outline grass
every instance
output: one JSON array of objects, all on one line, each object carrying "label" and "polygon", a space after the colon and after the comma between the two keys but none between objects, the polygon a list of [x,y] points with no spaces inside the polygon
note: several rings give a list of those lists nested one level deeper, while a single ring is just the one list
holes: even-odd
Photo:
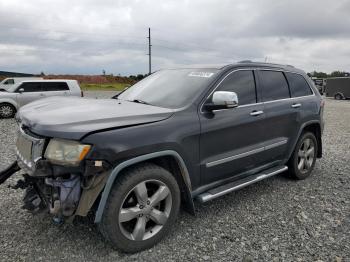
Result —
[{"label": "grass", "polygon": [[124,90],[127,86],[131,86],[129,84],[123,83],[113,83],[97,84],[93,84],[81,83],[80,85],[83,91],[120,91]]}]

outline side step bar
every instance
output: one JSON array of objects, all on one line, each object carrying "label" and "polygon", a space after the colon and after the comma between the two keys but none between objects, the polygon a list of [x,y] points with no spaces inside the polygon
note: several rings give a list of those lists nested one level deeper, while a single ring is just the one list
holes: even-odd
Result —
[{"label": "side step bar", "polygon": [[288,166],[281,166],[273,168],[272,168],[262,172],[255,175],[249,176],[239,180],[231,182],[231,183],[224,185],[218,187],[210,190],[199,195],[195,198],[200,201],[199,202],[203,203],[214,199],[229,193],[240,189],[260,181],[288,170]]}]

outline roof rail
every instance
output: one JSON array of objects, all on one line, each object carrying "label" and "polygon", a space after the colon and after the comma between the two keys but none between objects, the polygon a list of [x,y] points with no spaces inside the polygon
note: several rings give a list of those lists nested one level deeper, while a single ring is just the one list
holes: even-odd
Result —
[{"label": "roof rail", "polygon": [[250,60],[244,60],[237,62],[238,63],[252,63],[252,61]]}]

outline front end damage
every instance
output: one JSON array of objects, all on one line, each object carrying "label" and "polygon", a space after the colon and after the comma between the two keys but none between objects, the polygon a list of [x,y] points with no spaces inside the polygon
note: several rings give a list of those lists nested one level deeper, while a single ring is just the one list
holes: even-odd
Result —
[{"label": "front end damage", "polygon": [[34,214],[43,212],[47,212],[52,215],[55,222],[60,223],[64,221],[72,221],[75,216],[86,216],[92,208],[104,187],[110,172],[110,168],[109,164],[102,160],[84,160],[77,166],[65,166],[54,164],[44,158],[44,151],[48,141],[44,138],[38,137],[28,131],[30,130],[21,129],[18,136],[16,150],[17,160],[5,170],[0,173],[0,184],[4,183],[6,180],[17,172],[21,170],[23,178],[17,181],[16,185],[9,187],[25,190],[23,201],[23,208]]}]

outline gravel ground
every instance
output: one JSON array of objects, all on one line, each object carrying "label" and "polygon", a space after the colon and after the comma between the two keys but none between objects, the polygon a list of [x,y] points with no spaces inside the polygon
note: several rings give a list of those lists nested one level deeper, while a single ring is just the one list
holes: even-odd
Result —
[{"label": "gravel ground", "polygon": [[[196,204],[197,214],[195,218],[185,212],[181,213],[171,234],[152,249],[133,255],[126,255],[113,250],[102,238],[94,224],[88,219],[81,219],[73,225],[69,224],[57,226],[52,223],[47,215],[34,216],[21,209],[22,192],[7,188],[8,184],[14,183],[14,177],[0,187],[0,259],[4,261],[54,261],[58,260],[81,261],[132,261],[136,260],[151,261],[182,261],[186,260],[207,261],[350,261],[350,107],[350,101],[336,101],[328,99],[325,112],[326,126],[324,137],[324,157],[318,161],[312,176],[305,181],[293,181],[282,175],[274,177],[205,204]],[[16,126],[13,120],[0,120],[0,149],[1,159],[0,168],[5,168],[14,158],[14,135]],[[95,97],[100,95],[93,92],[86,92],[86,96]],[[104,92],[102,96],[110,96]]]}]

